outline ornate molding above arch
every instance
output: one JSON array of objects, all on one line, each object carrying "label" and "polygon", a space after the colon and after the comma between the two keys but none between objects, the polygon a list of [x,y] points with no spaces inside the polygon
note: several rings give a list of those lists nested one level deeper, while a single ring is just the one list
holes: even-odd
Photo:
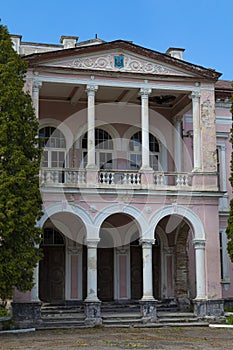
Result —
[{"label": "ornate molding above arch", "polygon": [[203,224],[200,218],[190,209],[186,207],[179,205],[173,206],[175,205],[168,205],[158,210],[153,216],[150,221],[150,226],[153,226],[155,229],[158,224],[160,220],[167,216],[172,215],[176,215],[180,216],[186,221],[188,225],[190,225],[194,233],[194,239],[200,241],[205,241],[205,232]]},{"label": "ornate molding above arch", "polygon": [[141,211],[136,208],[132,206],[127,204],[121,205],[121,203],[117,204],[115,204],[107,207],[101,210],[95,218],[94,220],[94,224],[99,230],[101,226],[106,219],[110,216],[114,214],[127,214],[133,218],[131,219],[134,219],[137,226],[139,230],[141,236],[147,233],[149,229],[148,223],[144,215]]}]

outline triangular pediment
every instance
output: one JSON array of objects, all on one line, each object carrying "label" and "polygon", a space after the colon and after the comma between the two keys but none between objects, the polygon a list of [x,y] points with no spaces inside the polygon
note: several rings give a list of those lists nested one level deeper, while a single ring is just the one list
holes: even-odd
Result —
[{"label": "triangular pediment", "polygon": [[133,55],[128,52],[124,53],[120,52],[111,52],[107,53],[103,53],[94,55],[82,56],[78,55],[75,57],[65,59],[56,61],[48,62],[44,64],[45,66],[70,68],[87,70],[95,70],[121,72],[141,73],[146,74],[174,75],[177,76],[192,76],[192,74],[188,73],[183,70],[179,70],[172,67],[153,60],[149,60],[139,56]]},{"label": "triangular pediment", "polygon": [[40,54],[34,54],[24,58],[29,62],[29,66],[31,65],[35,67],[37,65],[49,68],[67,68],[84,71],[86,70],[130,73],[137,73],[147,75],[162,75],[184,77],[198,77],[216,79],[220,76],[220,74],[210,69],[194,65],[179,59],[177,59],[166,54],[161,53],[144,48],[129,42],[119,40],[117,41],[90,46],[44,53]]}]

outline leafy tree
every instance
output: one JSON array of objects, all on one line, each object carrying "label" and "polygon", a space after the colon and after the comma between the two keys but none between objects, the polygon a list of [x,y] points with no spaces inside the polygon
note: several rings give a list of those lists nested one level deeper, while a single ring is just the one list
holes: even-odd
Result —
[{"label": "leafy tree", "polygon": [[[228,243],[228,252],[232,262],[233,262],[233,198],[230,203],[230,212],[228,221],[227,234],[229,240]],[[233,189],[233,153],[232,151],[231,158],[231,175],[229,179],[232,187]],[[231,138],[232,148],[233,146],[233,127],[231,130]],[[233,115],[233,94],[232,96],[232,103],[231,107],[232,117]],[[232,82],[232,86],[233,88],[233,84]]]},{"label": "leafy tree", "polygon": [[38,123],[29,93],[23,92],[27,65],[18,54],[14,51],[8,29],[0,23],[0,299],[5,300],[12,297],[15,288],[21,291],[30,290],[33,286],[33,270],[40,258],[40,250],[36,246],[40,241],[40,229],[34,226],[41,213],[41,200],[39,188],[39,173],[41,150],[38,144]]}]

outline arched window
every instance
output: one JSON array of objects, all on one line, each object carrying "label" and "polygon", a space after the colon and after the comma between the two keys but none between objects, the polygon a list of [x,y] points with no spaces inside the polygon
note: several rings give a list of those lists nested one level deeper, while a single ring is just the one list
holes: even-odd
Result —
[{"label": "arched window", "polygon": [[[112,169],[113,167],[113,158],[112,160],[113,142],[112,137],[110,136],[108,132],[102,129],[96,128],[95,131],[95,143],[96,157],[96,161],[97,167],[98,165],[100,169]],[[82,148],[82,157],[83,161],[82,163],[84,168],[87,164],[87,134],[86,132],[84,136],[83,136],[81,144]]]},{"label": "arched window", "polygon": [[[137,131],[131,138],[129,142],[129,169],[136,170],[140,169],[142,161],[142,135],[141,131]],[[151,169],[158,170],[159,160],[159,144],[157,140],[154,135],[150,134],[149,135],[149,141],[150,163]]]},{"label": "arched window", "polygon": [[54,127],[45,127],[41,129],[40,128],[39,135],[40,144],[44,149],[42,160],[42,167],[57,168],[64,168],[65,164],[65,157],[66,143],[65,138],[62,132]]},{"label": "arched window", "polygon": [[64,245],[64,240],[62,234],[54,228],[52,227],[50,228],[44,228],[43,232],[41,245],[45,246],[58,245]]}]

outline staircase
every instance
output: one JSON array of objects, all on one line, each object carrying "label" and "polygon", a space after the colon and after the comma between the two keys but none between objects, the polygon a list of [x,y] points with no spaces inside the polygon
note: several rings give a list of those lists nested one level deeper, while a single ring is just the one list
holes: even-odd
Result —
[{"label": "staircase", "polygon": [[115,327],[126,327],[138,325],[142,323],[140,311],[140,307],[139,302],[126,303],[122,302],[118,303],[105,303],[107,302],[101,304],[101,315],[103,323],[104,326]]},{"label": "staircase", "polygon": [[161,311],[157,311],[157,315],[160,327],[165,326],[183,326],[181,327],[188,326],[208,326],[208,322],[202,321],[201,321],[191,312],[184,312],[176,311],[178,312]]},{"label": "staircase", "polygon": [[80,328],[84,328],[86,327],[84,322],[85,318],[84,309],[83,305],[80,304],[71,306],[65,305],[43,305],[41,309],[41,324],[36,328],[41,329],[61,329]]},{"label": "staircase", "polygon": [[[208,322],[199,321],[197,317],[191,312],[180,312],[176,304],[170,302],[158,302],[157,315],[158,319],[156,323],[143,323],[140,311],[140,305],[138,301],[133,302],[102,302],[101,307],[101,316],[104,327],[153,327],[176,326],[182,327],[187,326],[207,326]],[[43,305],[41,309],[41,322],[37,329],[60,329],[83,328],[87,328],[91,326],[85,325],[85,318],[84,307],[82,303],[71,305]]]}]

